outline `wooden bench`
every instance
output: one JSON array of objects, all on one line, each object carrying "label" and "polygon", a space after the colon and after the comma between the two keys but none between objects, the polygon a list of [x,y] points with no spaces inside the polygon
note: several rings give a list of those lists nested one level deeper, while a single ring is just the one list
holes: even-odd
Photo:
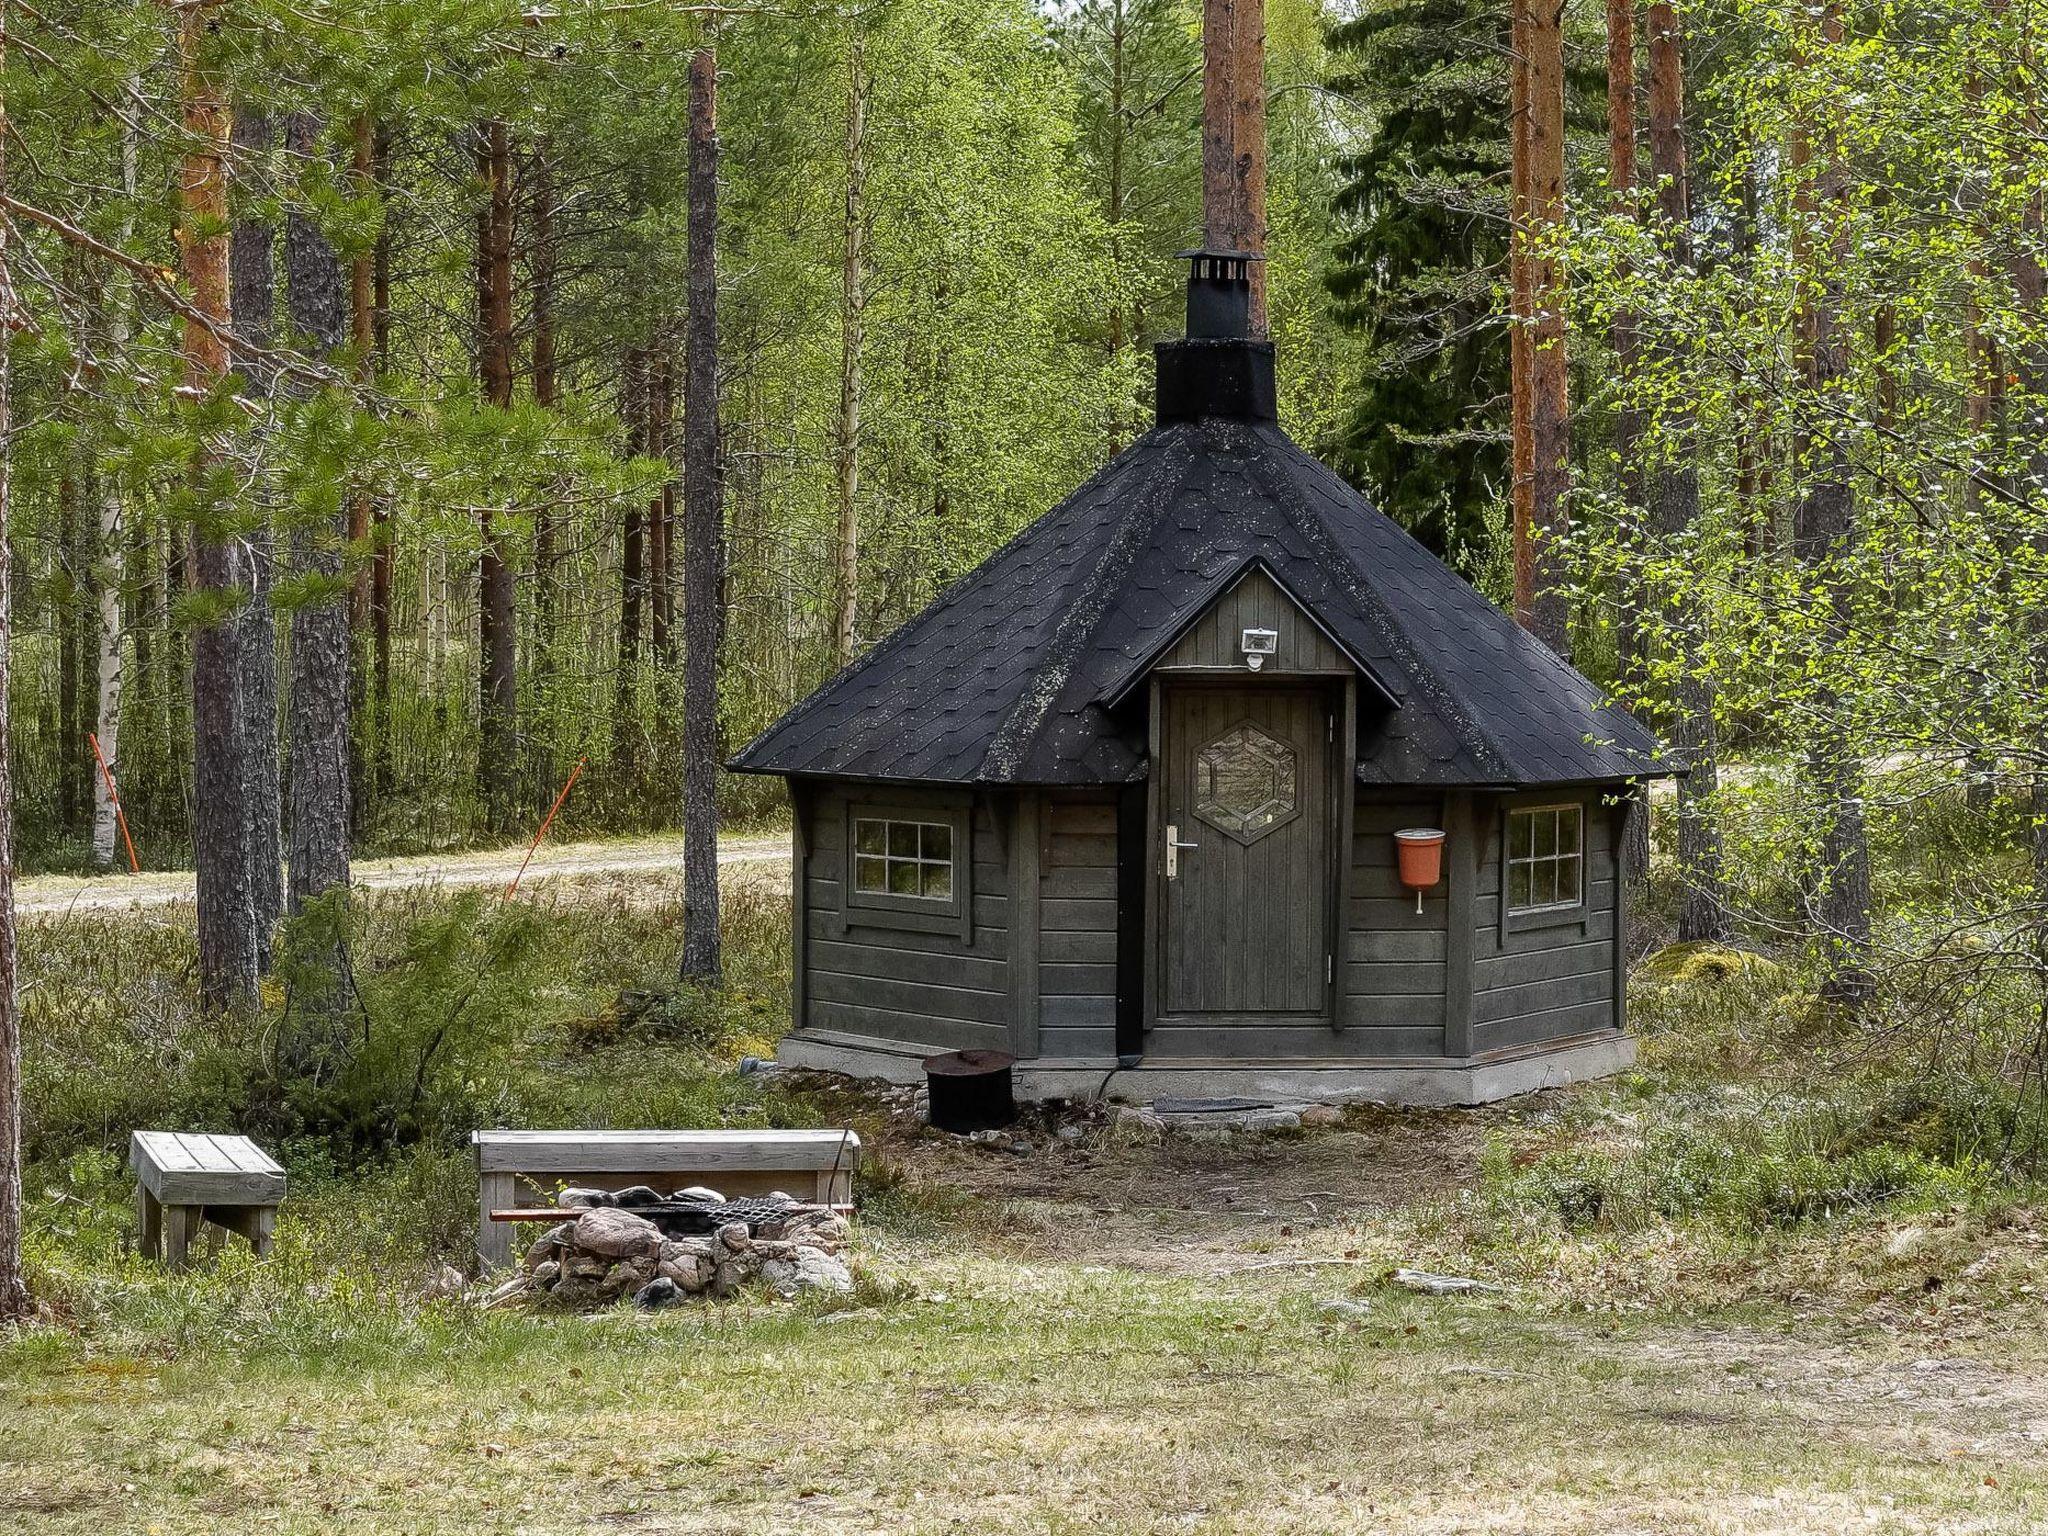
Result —
[{"label": "wooden bench", "polygon": [[525,1197],[551,1205],[558,1186],[568,1184],[614,1191],[644,1183],[665,1194],[693,1185],[707,1185],[730,1197],[781,1191],[822,1204],[850,1203],[853,1174],[859,1161],[860,1140],[852,1130],[525,1131],[492,1130],[473,1133],[479,1174],[478,1255],[487,1267],[509,1261],[515,1231],[509,1224],[492,1221],[492,1210],[517,1207]]},{"label": "wooden bench", "polygon": [[131,1163],[137,1177],[137,1216],[143,1254],[162,1259],[173,1269],[185,1267],[192,1241],[203,1221],[244,1237],[259,1257],[269,1252],[277,1207],[287,1192],[284,1170],[246,1136],[137,1131],[131,1138]]}]

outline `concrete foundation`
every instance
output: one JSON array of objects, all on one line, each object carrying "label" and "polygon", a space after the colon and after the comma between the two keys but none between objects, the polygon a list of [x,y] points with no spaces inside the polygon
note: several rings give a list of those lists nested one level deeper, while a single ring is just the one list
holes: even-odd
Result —
[{"label": "concrete foundation", "polygon": [[[1104,1099],[1145,1104],[1157,1099],[1237,1097],[1327,1103],[1369,1102],[1432,1107],[1476,1105],[1613,1074],[1635,1063],[1636,1041],[1624,1032],[1604,1031],[1531,1048],[1471,1058],[1369,1059],[1333,1062],[1326,1059],[1142,1059],[1135,1067],[1120,1067],[1114,1059],[1041,1058],[1020,1062],[1015,1069],[1016,1092],[1022,1099]],[[776,1050],[781,1064],[897,1083],[922,1083],[924,1050],[891,1042],[827,1031],[805,1030],[786,1036]]]}]

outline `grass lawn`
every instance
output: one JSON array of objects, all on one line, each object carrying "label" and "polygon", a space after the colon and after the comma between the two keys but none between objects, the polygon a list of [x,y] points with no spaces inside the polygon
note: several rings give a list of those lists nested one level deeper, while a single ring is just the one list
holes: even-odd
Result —
[{"label": "grass lawn", "polygon": [[1330,1289],[1288,1271],[1222,1281],[953,1258],[919,1268],[924,1297],[831,1318],[783,1306],[545,1321],[456,1310],[357,1315],[335,1298],[254,1347],[130,1347],[47,1333],[12,1346],[0,1382],[0,1501],[24,1531],[780,1531],[2035,1531],[2048,1519],[2039,1359],[1922,1358],[1892,1345],[1757,1319],[1701,1325],[1567,1321],[1374,1289],[1362,1321],[1320,1311]]},{"label": "grass lawn", "polygon": [[[1527,1107],[1480,1116],[1365,1114],[1332,1134],[1218,1145],[1033,1142],[1028,1158],[871,1129],[893,1160],[859,1233],[864,1288],[837,1309],[746,1303],[644,1316],[527,1317],[417,1299],[405,1237],[338,1266],[329,1251],[401,1191],[337,1181],[308,1195],[267,1265],[231,1248],[214,1268],[174,1278],[108,1249],[112,1205],[81,1203],[72,1326],[32,1329],[0,1352],[0,1510],[35,1532],[829,1531],[2022,1532],[2048,1525],[2048,1363],[2033,1286],[2036,1234],[2024,1220],[1877,1220],[1712,1258],[1696,1244],[1674,1250],[1735,1289],[1664,1304],[1656,1294],[1671,1245],[1598,1245],[1605,1267],[1570,1267],[1528,1247],[1468,1257],[1507,1286],[1501,1294],[1435,1300],[1387,1284],[1393,1260],[1459,1257],[1438,1193],[1403,1204],[1433,1150],[1460,1181],[1481,1139],[1528,1125]],[[1953,1276],[1950,1300],[1926,1300],[1924,1274]],[[1912,1258],[1888,1262],[1902,1232],[1924,1234]]]},{"label": "grass lawn", "polygon": [[[265,1055],[294,1004],[286,991],[232,1028],[190,1011],[187,931],[172,917],[78,914],[29,924],[30,1262],[48,1316],[0,1343],[0,1533],[414,1532],[2029,1532],[2048,1529],[2048,1234],[2034,1185],[1977,1157],[1998,1104],[1877,1084],[1765,1082],[1768,974],[1698,965],[1643,1001],[1647,1069],[1626,1079],[1471,1112],[1353,1111],[1339,1128],[1219,1142],[1125,1137],[1095,1111],[1032,1118],[1008,1147],[926,1132],[897,1100],[829,1081],[738,1075],[785,1007],[787,928],[770,893],[734,902],[731,990],[712,1000],[666,994],[674,898],[612,880],[517,911],[454,895],[365,897],[354,949],[364,1050],[324,1099],[279,1095]],[[456,1126],[480,1116],[521,1124],[855,1124],[871,1151],[855,1235],[859,1289],[829,1304],[744,1301],[649,1315],[525,1316],[423,1297],[422,1284],[466,1248],[475,1186]],[[233,1249],[178,1277],[134,1257],[118,1145],[132,1123],[248,1124],[279,1150],[294,1178],[271,1259]],[[1437,1300],[1390,1284],[1400,1263],[1481,1276],[1499,1291]],[[348,1114],[397,1083],[417,1126],[394,1150]]]}]

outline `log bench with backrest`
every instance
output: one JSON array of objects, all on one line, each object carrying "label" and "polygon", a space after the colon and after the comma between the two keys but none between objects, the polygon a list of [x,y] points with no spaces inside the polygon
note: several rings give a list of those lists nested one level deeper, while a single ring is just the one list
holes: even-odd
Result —
[{"label": "log bench with backrest", "polygon": [[553,1204],[557,1188],[565,1184],[615,1191],[644,1183],[665,1194],[690,1185],[710,1185],[728,1197],[782,1191],[819,1204],[848,1204],[860,1150],[859,1137],[850,1130],[782,1130],[477,1131],[473,1136],[479,1175],[478,1255],[487,1267],[508,1262],[515,1237],[512,1225],[492,1220],[492,1212],[528,1203]]},{"label": "log bench with backrest", "polygon": [[257,1255],[268,1254],[278,1206],[286,1192],[284,1169],[247,1138],[239,1135],[137,1131],[131,1135],[131,1161],[137,1177],[137,1213],[141,1247],[146,1256],[161,1258],[173,1268],[182,1268],[202,1221],[245,1237]]}]

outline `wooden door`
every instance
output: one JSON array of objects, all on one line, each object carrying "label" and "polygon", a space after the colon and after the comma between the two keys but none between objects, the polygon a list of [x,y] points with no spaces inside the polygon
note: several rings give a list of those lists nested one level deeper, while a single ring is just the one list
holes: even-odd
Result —
[{"label": "wooden door", "polygon": [[1331,950],[1333,702],[1321,689],[1169,687],[1163,691],[1161,835],[1180,845],[1163,851],[1158,1012],[1162,1020],[1200,1016],[1212,1023],[1259,1017],[1321,1017],[1325,1011]]}]

